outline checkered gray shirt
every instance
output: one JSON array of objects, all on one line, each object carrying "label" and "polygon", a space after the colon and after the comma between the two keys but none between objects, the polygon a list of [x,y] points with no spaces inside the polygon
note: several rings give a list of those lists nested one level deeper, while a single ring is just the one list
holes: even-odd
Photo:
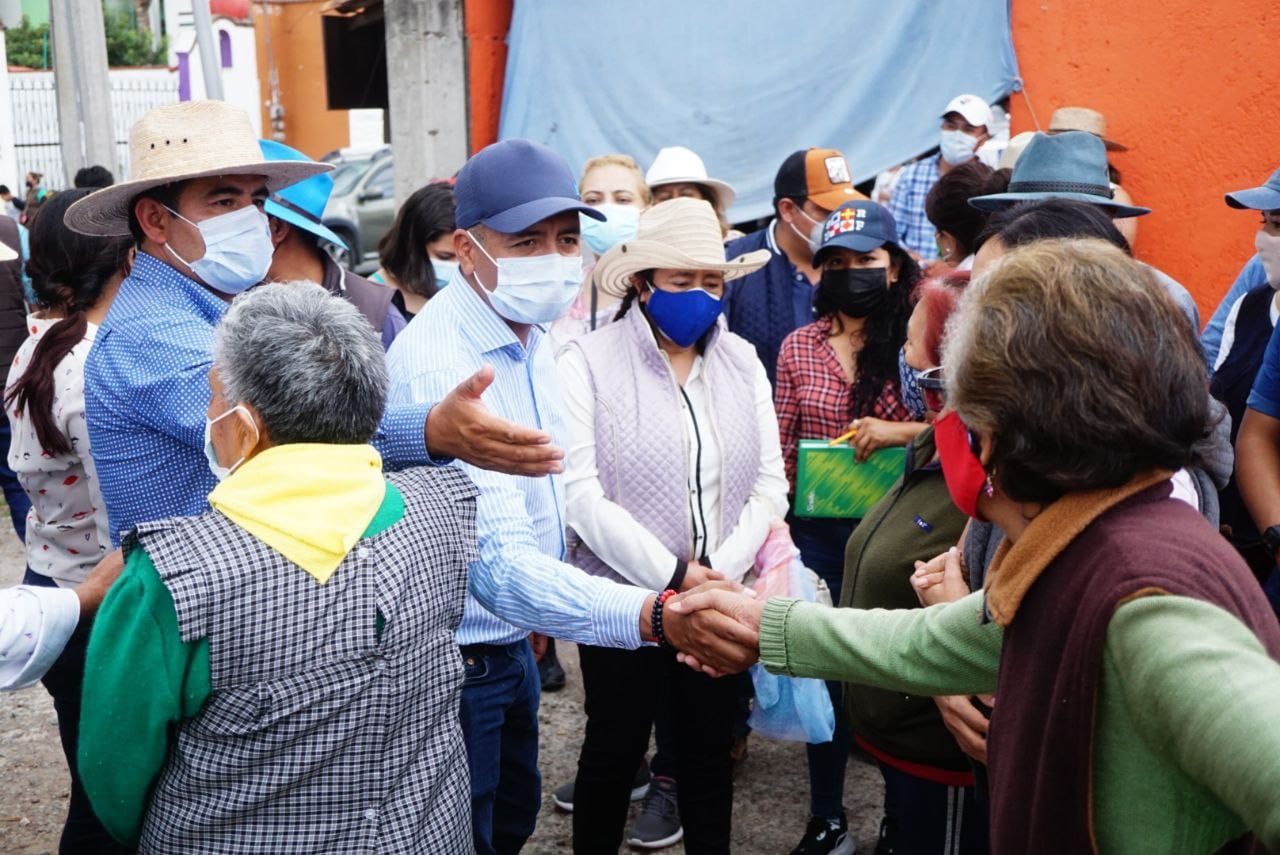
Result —
[{"label": "checkered gray shirt", "polygon": [[[139,851],[173,853],[473,853],[467,759],[458,715],[463,672],[454,636],[465,603],[467,563],[475,557],[475,488],[456,468],[412,469],[389,477],[405,496],[405,517],[383,532],[360,541],[324,585],[217,512],[144,524],[132,539],[146,550],[173,595],[183,641],[208,637],[213,692],[197,716],[179,725],[144,819]],[[380,640],[374,635],[377,614],[386,618]]]}]

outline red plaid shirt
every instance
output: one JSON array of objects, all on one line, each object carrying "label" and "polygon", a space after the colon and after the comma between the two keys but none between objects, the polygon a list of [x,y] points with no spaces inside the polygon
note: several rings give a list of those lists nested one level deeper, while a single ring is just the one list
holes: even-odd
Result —
[{"label": "red plaid shirt", "polygon": [[794,492],[799,439],[832,439],[845,433],[854,418],[868,416],[890,421],[911,421],[911,413],[902,402],[897,378],[886,380],[869,413],[853,413],[852,387],[830,343],[831,323],[830,318],[821,318],[813,323],[797,329],[784,340],[779,353],[775,391],[775,405],[779,422],[781,445],[789,484]]}]

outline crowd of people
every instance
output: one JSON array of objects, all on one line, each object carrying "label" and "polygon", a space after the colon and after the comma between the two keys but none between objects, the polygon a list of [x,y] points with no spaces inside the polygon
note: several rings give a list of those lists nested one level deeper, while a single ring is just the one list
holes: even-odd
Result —
[{"label": "crowd of people", "polygon": [[[246,113],[217,101],[157,107],[130,131],[130,180],[46,194],[31,174],[21,222],[0,216],[0,357],[8,359],[5,494],[27,557],[24,584],[0,592],[0,689],[43,683],[53,699],[72,784],[60,852],[518,852],[533,833],[544,793],[538,758],[539,696],[565,684],[554,640],[576,642],[587,714],[575,780],[544,782],[572,819],[574,852],[613,853],[622,845],[728,853],[733,831],[734,776],[753,699],[747,668],[824,680],[835,716],[831,739],[807,745],[809,825],[795,829],[794,855],[850,855],[855,848],[842,792],[851,751],[870,758],[885,781],[877,853],[1198,852],[1280,846],[1280,572],[1280,174],[1225,201],[1262,215],[1255,250],[1205,329],[1185,287],[1132,255],[1137,207],[1119,185],[1102,115],[1082,107],[1058,110],[1046,131],[998,144],[990,105],[960,94],[940,112],[938,149],[877,184],[886,204],[865,197],[838,149],[800,148],[777,165],[772,217],[745,235],[727,220],[736,192],[687,147],[664,147],[646,171],[628,154],[603,152],[575,172],[547,146],[514,138],[482,148],[453,176],[412,193],[379,246],[380,268],[368,279],[340,266],[326,249],[343,241],[323,223],[330,169],[277,142],[256,140]],[[848,445],[851,467],[901,448],[898,480],[856,516],[815,516],[797,497],[813,440]],[[833,604],[757,594],[758,553],[786,537]],[[628,829],[629,801],[645,801]]]}]

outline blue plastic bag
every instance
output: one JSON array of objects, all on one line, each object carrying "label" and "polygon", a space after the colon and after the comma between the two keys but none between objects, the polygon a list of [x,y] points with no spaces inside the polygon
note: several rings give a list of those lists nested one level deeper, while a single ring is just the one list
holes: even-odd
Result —
[{"label": "blue plastic bag", "polygon": [[[832,741],[834,729],[834,710],[824,681],[818,679],[790,677],[772,674],[758,663],[750,671],[755,690],[755,699],[748,723],[753,730],[768,738],[815,743]],[[811,602],[817,599],[811,573],[804,567],[784,525],[772,532],[757,556],[756,566],[757,576],[754,586],[760,593],[783,594]]]}]

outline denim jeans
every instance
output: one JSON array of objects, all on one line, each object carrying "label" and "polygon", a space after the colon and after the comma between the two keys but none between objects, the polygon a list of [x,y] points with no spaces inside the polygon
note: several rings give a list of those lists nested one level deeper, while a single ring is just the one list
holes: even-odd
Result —
[{"label": "denim jeans", "polygon": [[540,700],[540,676],[528,641],[503,646],[477,645],[461,648],[465,671],[460,713],[470,768],[473,834],[477,855],[512,855],[518,853],[534,830],[541,803],[541,780],[538,768],[538,711]]},{"label": "denim jeans", "polygon": [[26,525],[27,516],[31,508],[31,501],[22,487],[15,472],[8,466],[8,456],[11,440],[11,427],[7,418],[0,418],[0,485],[9,508],[12,524],[20,540],[25,543]]},{"label": "denim jeans", "polygon": [[[70,793],[66,817],[60,839],[59,855],[110,855],[133,852],[130,848],[116,842],[95,815],[83,787],[76,763],[83,677],[90,627],[88,623],[79,625],[41,682],[54,701],[60,739],[70,776]],[[27,569],[23,584],[54,588],[54,580]]]},{"label": "denim jeans", "polygon": [[[844,778],[852,741],[851,732],[843,710],[842,683],[828,680],[827,687],[835,713],[835,727],[832,741],[806,745],[810,786],[810,811],[813,816],[834,820],[843,813]],[[792,518],[790,522],[793,541],[800,551],[803,563],[827,583],[834,603],[839,603],[844,573],[845,546],[856,525],[856,521],[849,520]]]}]

